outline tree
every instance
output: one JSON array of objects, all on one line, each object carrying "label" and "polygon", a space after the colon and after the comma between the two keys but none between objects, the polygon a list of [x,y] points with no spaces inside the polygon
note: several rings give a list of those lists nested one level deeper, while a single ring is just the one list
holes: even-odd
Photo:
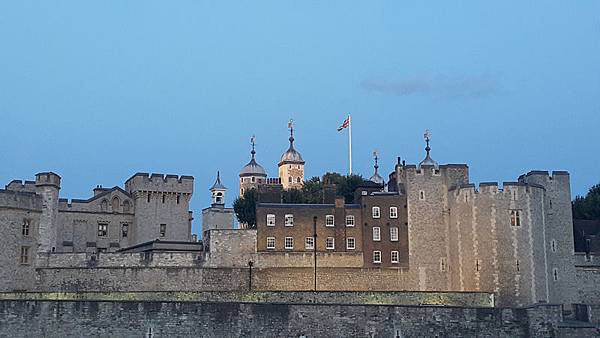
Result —
[{"label": "tree", "polygon": [[[281,193],[281,199],[283,203],[288,203],[297,204],[301,203],[306,204],[319,204],[324,202],[323,182],[327,182],[336,185],[336,192],[338,196],[343,196],[346,203],[353,203],[354,199],[354,192],[359,185],[366,182],[360,175],[342,175],[338,173],[332,173],[328,172],[323,177],[323,181],[318,177],[314,177],[304,182],[302,189],[289,189]],[[248,225],[248,228],[256,228],[256,205],[258,198],[258,193],[253,189],[247,191],[240,197],[235,200],[233,205],[235,213],[239,222]]]},{"label": "tree", "polygon": [[293,188],[293,189],[286,190],[282,192],[281,197],[283,203],[287,203],[296,204],[304,203],[304,195],[302,190],[297,189]]},{"label": "tree", "polygon": [[247,224],[249,228],[256,228],[256,207],[257,193],[254,189],[250,189],[245,192],[242,196],[237,198],[233,203],[234,211],[239,222]]},{"label": "tree", "polygon": [[313,177],[305,182],[302,189],[303,199],[303,203],[310,204],[316,204],[323,203],[323,185],[319,177]]},{"label": "tree", "polygon": [[573,217],[575,219],[600,220],[600,183],[591,187],[585,197],[577,196],[572,203]]},{"label": "tree", "polygon": [[352,174],[354,175],[346,175],[344,176],[338,173],[333,173],[329,172],[324,175],[323,180],[325,182],[336,184],[337,187],[336,190],[338,196],[343,196],[345,199],[345,203],[354,203],[354,193],[358,186],[368,181],[361,177],[363,176]]}]

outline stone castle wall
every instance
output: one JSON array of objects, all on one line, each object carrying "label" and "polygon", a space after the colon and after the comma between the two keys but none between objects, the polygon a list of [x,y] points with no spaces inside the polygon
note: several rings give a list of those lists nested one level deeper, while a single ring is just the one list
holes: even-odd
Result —
[{"label": "stone castle wall", "polygon": [[[496,292],[506,304],[529,304],[541,301],[549,301],[547,289],[548,277],[546,270],[546,256],[544,250],[543,188],[514,183],[504,183],[504,189],[498,189],[497,184],[481,184],[478,191],[473,184],[451,190],[449,194],[449,203],[450,217],[449,228],[451,248],[450,263],[452,288],[459,290],[483,290]],[[520,214],[520,226],[511,225],[510,210],[518,210]]]},{"label": "stone castle wall", "polygon": [[563,302],[574,297],[574,292],[578,287],[578,280],[571,277],[575,275],[575,264],[573,236],[573,223],[571,201],[570,177],[567,172],[555,171],[551,174],[545,171],[533,171],[520,177],[519,181],[531,184],[536,184],[544,187],[543,205],[544,242],[535,249],[545,253],[547,260],[545,267],[549,282],[548,287],[550,302]]},{"label": "stone castle wall", "polygon": [[333,335],[344,337],[391,337],[448,336],[475,337],[483,333],[492,337],[556,337],[567,331],[582,336],[594,334],[595,328],[572,328],[558,327],[561,320],[561,307],[556,305],[541,305],[525,309],[390,306],[352,305],[263,304],[251,303],[222,303],[107,301],[0,301],[0,336],[23,337],[40,336],[53,337],[109,336],[120,337],[141,336],[163,337],[186,336],[219,337],[301,337],[328,337]]},{"label": "stone castle wall", "polygon": [[416,277],[418,282],[418,290],[438,290],[450,288],[450,271],[446,268],[450,251],[449,243],[450,233],[448,228],[447,195],[449,188],[458,185],[468,183],[468,167],[464,165],[445,165],[437,169],[432,166],[425,166],[420,169],[414,166],[396,166],[396,175],[399,184],[403,185],[407,196],[408,218],[409,258],[411,267],[418,270]]},{"label": "stone castle wall", "polygon": [[[26,290],[33,287],[35,273],[34,269],[36,262],[38,231],[42,207],[42,200],[39,196],[32,193],[2,190],[0,190],[0,229],[2,229],[2,234],[0,237],[0,246],[2,249],[0,253],[0,290]],[[29,251],[28,263],[22,265],[20,256],[22,247],[27,247]],[[23,235],[22,228],[25,219],[30,221],[29,235]]]}]

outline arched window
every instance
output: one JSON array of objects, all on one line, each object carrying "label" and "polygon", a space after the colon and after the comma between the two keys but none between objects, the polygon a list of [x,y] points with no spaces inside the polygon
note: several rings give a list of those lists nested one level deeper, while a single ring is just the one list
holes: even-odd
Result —
[{"label": "arched window", "polygon": [[113,213],[114,212],[118,212],[120,208],[120,201],[118,197],[114,197],[112,200],[111,205]]},{"label": "arched window", "polygon": [[127,200],[125,200],[123,204],[123,212],[128,213],[131,211],[131,205],[129,201]]},{"label": "arched window", "polygon": [[101,211],[107,211],[108,207],[108,201],[105,199],[104,198],[101,202]]},{"label": "arched window", "polygon": [[223,196],[222,192],[218,192],[217,191],[216,196],[215,202],[219,204],[222,203],[223,197]]},{"label": "arched window", "polygon": [[293,181],[292,177],[289,177],[288,179],[289,183],[292,183]]},{"label": "arched window", "polygon": [[297,179],[297,183],[301,183],[301,179],[299,176]]}]

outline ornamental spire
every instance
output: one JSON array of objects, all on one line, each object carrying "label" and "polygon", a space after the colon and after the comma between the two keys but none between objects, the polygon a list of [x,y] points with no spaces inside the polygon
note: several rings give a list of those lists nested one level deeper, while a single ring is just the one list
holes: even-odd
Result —
[{"label": "ornamental spire", "polygon": [[252,151],[251,149],[252,160],[253,159],[255,159],[255,155],[256,153],[255,148],[255,144],[256,138],[254,134],[251,138]]},{"label": "ornamental spire", "polygon": [[430,142],[431,134],[429,130],[427,129],[424,134],[424,138],[426,142],[426,148],[425,148],[427,155],[427,157],[429,157],[429,153],[431,149],[429,144]]},{"label": "ornamental spire", "polygon": [[418,169],[420,170],[421,166],[425,165],[426,166],[434,166],[435,169],[438,169],[439,167],[438,163],[431,158],[430,155],[430,150],[431,150],[430,146],[431,134],[429,130],[426,130],[424,134],[424,138],[426,143],[426,149],[425,147],[426,152],[426,156],[424,160],[419,164]]},{"label": "ornamental spire", "polygon": [[288,123],[288,128],[290,131],[290,139],[289,137],[290,144],[290,148],[293,148],[294,136],[293,138],[294,127],[294,123],[293,119],[290,119]]},{"label": "ornamental spire", "polygon": [[373,176],[371,176],[369,180],[375,183],[383,185],[384,184],[384,180],[378,173],[378,167],[379,169],[378,160],[379,154],[377,150],[374,150],[373,152],[374,164],[374,172]]},{"label": "ornamental spire", "polygon": [[374,163],[375,174],[379,173],[378,172],[378,167],[379,169],[378,162],[378,155],[379,155],[377,150],[376,150],[373,152],[374,160],[375,165]]}]

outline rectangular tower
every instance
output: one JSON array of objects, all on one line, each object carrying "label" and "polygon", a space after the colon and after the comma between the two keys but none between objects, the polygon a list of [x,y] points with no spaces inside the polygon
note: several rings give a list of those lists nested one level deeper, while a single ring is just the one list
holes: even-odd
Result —
[{"label": "rectangular tower", "polygon": [[154,240],[191,241],[191,219],[189,209],[189,203],[192,196],[194,179],[192,176],[182,176],[157,174],[137,173],[125,182],[126,191],[134,197],[135,211],[133,234],[134,241],[133,245]]}]

